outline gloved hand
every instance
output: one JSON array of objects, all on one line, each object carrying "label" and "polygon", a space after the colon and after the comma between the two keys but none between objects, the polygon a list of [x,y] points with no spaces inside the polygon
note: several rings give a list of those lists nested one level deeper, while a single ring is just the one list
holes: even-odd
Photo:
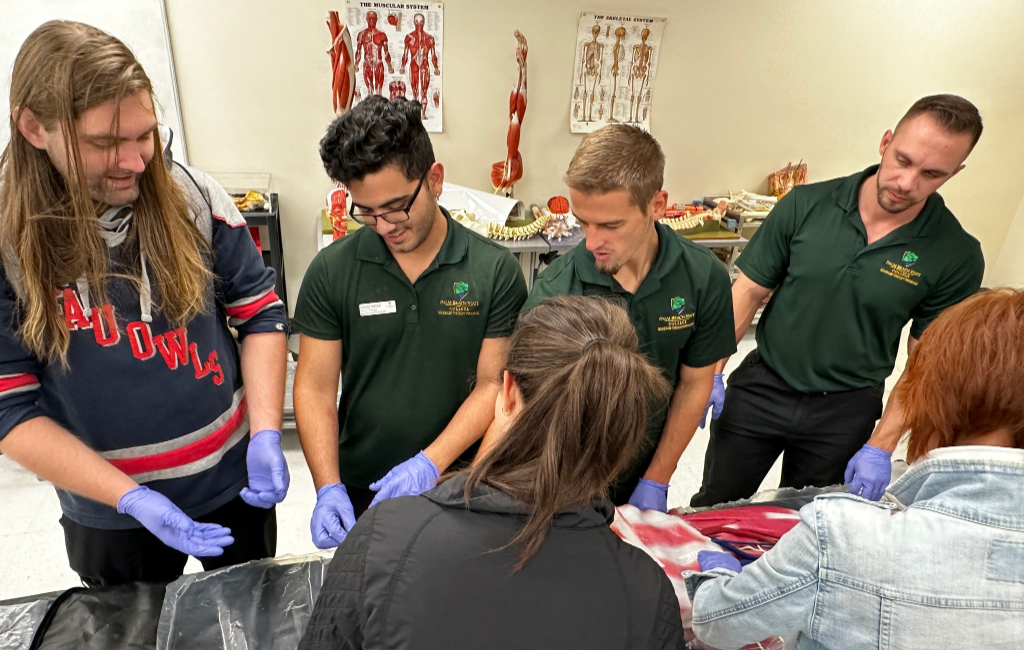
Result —
[{"label": "gloved hand", "polygon": [[891,461],[891,453],[876,447],[865,444],[850,460],[845,471],[844,482],[850,485],[850,493],[861,496],[869,500],[876,501],[881,498],[890,481],[892,468]]},{"label": "gloved hand", "polygon": [[313,542],[318,548],[326,550],[338,546],[345,538],[356,522],[355,512],[345,487],[341,482],[324,486],[317,492],[317,502],[313,510],[311,521],[311,530]]},{"label": "gloved hand", "polygon": [[246,457],[249,485],[240,492],[241,498],[251,506],[267,509],[284,500],[287,493],[290,481],[289,470],[280,445],[281,435],[280,431],[264,429],[256,433],[250,440]]},{"label": "gloved hand", "polygon": [[707,402],[700,426],[702,428],[710,424],[707,418],[708,412],[711,411],[711,420],[716,420],[720,417],[724,403],[725,397],[725,388],[723,374],[721,373],[714,374],[712,391]]},{"label": "gloved hand", "polygon": [[668,485],[664,485],[651,480],[641,478],[627,503],[634,506],[641,510],[656,510],[660,512],[667,512],[667,497]]},{"label": "gloved hand", "polygon": [[697,557],[701,571],[709,571],[713,569],[726,569],[740,574],[742,568],[738,559],[728,553],[711,551],[699,551]]},{"label": "gloved hand", "polygon": [[434,487],[439,476],[439,470],[425,453],[421,450],[417,455],[393,468],[381,479],[371,484],[369,488],[377,493],[369,507],[373,506],[386,499],[403,496],[416,496]]},{"label": "gloved hand", "polygon": [[137,520],[147,529],[169,547],[195,557],[207,557],[223,555],[223,548],[234,542],[229,528],[210,523],[197,523],[189,517],[165,496],[144,486],[138,486],[121,495],[117,504],[117,511],[122,514],[128,514]]}]

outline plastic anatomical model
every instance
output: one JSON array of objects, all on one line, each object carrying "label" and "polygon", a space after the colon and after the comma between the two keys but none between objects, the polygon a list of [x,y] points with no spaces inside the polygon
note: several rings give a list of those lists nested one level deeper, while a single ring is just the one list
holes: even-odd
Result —
[{"label": "plastic anatomical model", "polygon": [[585,43],[583,48],[581,72],[579,82],[584,85],[583,102],[583,121],[592,121],[594,97],[597,89],[601,82],[602,75],[603,51],[604,45],[597,40],[600,34],[600,25],[595,25],[592,30],[593,40]]},{"label": "plastic anatomical model", "polygon": [[354,70],[358,72],[361,58],[363,62],[363,78],[368,90],[368,95],[378,95],[382,94],[384,79],[384,66],[386,62],[389,74],[394,73],[386,34],[376,28],[378,18],[376,11],[368,11],[365,17],[367,28],[359,32],[356,39],[356,49],[354,63]]},{"label": "plastic anatomical model", "polygon": [[425,18],[422,13],[418,13],[413,16],[414,31],[405,36],[404,43],[405,47],[402,58],[400,74],[405,74],[407,62],[409,66],[409,77],[414,99],[420,102],[422,109],[422,118],[426,120],[427,104],[427,94],[430,82],[430,68],[428,64],[428,55],[433,65],[435,75],[440,75],[434,37],[424,31]]},{"label": "plastic anatomical model", "polygon": [[626,32],[625,28],[620,26],[615,31],[616,42],[612,49],[612,67],[611,72],[613,77],[611,103],[609,114],[609,121],[615,122],[614,108],[618,87],[617,78],[619,74],[619,67],[624,59],[625,53],[625,47],[622,43],[622,39],[626,36]]},{"label": "plastic anatomical model", "polygon": [[355,71],[353,63],[353,50],[350,33],[346,24],[341,23],[338,11],[328,11],[327,24],[331,34],[332,42],[329,52],[332,69],[332,103],[335,112],[339,114],[346,112],[352,106],[355,89]]},{"label": "plastic anatomical model", "polygon": [[509,105],[509,127],[507,139],[507,155],[505,161],[493,163],[491,170],[491,181],[496,193],[501,191],[511,198],[513,184],[521,179],[523,174],[523,163],[519,148],[521,129],[527,103],[527,58],[528,48],[526,39],[517,29],[514,34],[517,41],[516,56],[518,67],[518,80],[510,96]]},{"label": "plastic anatomical model", "polygon": [[640,122],[640,106],[643,95],[649,81],[650,69],[650,63],[652,48],[646,42],[650,33],[650,29],[644,28],[641,33],[641,43],[633,46],[631,67],[629,83],[631,92],[629,122]]}]

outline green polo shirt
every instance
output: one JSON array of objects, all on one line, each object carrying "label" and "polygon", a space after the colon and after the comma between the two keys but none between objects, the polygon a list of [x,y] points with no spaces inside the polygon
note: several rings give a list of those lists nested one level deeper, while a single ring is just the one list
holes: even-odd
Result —
[{"label": "green polo shirt", "polygon": [[[536,280],[523,311],[527,311],[548,297],[559,295],[584,295],[615,297],[623,302],[637,331],[641,349],[674,385],[678,383],[682,365],[702,368],[736,352],[730,280],[726,268],[708,249],[679,236],[667,226],[656,223],[660,247],[651,268],[634,295],[623,289],[613,277],[602,274],[595,269],[595,258],[583,242],[555,260]],[[655,409],[648,431],[649,443],[619,483],[631,491],[648,466],[661,435],[667,414],[666,403]]]},{"label": "green polo shirt", "polygon": [[776,289],[759,322],[756,335],[758,347],[767,364],[795,389],[811,392],[841,391],[882,384],[893,370],[903,326],[912,320],[911,335],[918,339],[931,321],[943,310],[978,291],[985,268],[980,243],[966,232],[937,193],[928,198],[919,216],[869,246],[858,208],[860,185],[877,170],[877,165],[851,176],[795,188],[779,201],[737,260],[737,266],[756,284]]},{"label": "green polo shirt", "polygon": [[433,263],[411,284],[381,238],[373,229],[363,228],[323,249],[312,261],[302,283],[292,324],[293,329],[315,339],[343,341],[343,389],[338,411],[340,475],[343,483],[364,488],[430,444],[444,429],[470,393],[475,381],[478,359],[483,339],[510,336],[527,293],[520,267],[508,249],[467,230],[446,213],[448,233]]}]

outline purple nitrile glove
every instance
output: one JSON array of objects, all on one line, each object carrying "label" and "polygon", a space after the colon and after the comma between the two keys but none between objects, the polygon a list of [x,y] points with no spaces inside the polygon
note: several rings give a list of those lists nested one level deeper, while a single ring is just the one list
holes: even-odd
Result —
[{"label": "purple nitrile glove", "polygon": [[313,542],[318,548],[326,550],[338,546],[345,538],[356,522],[355,512],[345,487],[341,482],[324,486],[317,492],[317,502],[313,510],[311,521],[311,531]]},{"label": "purple nitrile glove", "polygon": [[704,550],[698,552],[697,558],[701,571],[709,571],[713,569],[725,569],[737,573],[741,572],[742,567],[738,559],[728,553]]},{"label": "purple nitrile glove", "polygon": [[249,483],[248,487],[242,489],[240,496],[248,504],[252,506],[267,509],[284,500],[287,493],[290,481],[289,470],[280,445],[281,431],[264,429],[256,433],[249,442],[246,460]]},{"label": "purple nitrile glove", "polygon": [[381,479],[371,484],[369,488],[377,493],[369,507],[373,506],[386,499],[404,496],[416,496],[434,487],[440,475],[439,470],[426,454],[422,450],[417,455],[393,468]]},{"label": "purple nitrile glove", "polygon": [[627,503],[634,506],[641,510],[655,510],[661,512],[667,512],[667,497],[668,485],[664,485],[651,480],[641,478]]},{"label": "purple nitrile glove", "polygon": [[850,485],[850,493],[861,496],[866,499],[876,501],[881,498],[890,481],[892,469],[891,460],[891,453],[876,447],[865,444],[850,460],[845,471],[844,482]]},{"label": "purple nitrile glove", "polygon": [[716,420],[720,417],[724,403],[725,397],[725,388],[723,374],[721,373],[714,374],[712,391],[707,402],[703,416],[701,420],[701,428],[710,424],[707,417],[709,410],[711,413],[711,420]]},{"label": "purple nitrile glove", "polygon": [[194,557],[207,557],[223,555],[223,548],[234,542],[230,529],[216,524],[195,522],[165,496],[144,486],[138,486],[124,493],[118,500],[117,511],[122,514],[128,514],[137,520],[148,530],[169,547]]}]

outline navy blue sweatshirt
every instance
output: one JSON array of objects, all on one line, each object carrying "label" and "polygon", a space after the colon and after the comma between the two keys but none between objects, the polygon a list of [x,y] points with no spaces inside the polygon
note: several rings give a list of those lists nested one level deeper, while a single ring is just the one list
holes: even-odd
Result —
[{"label": "navy blue sweatshirt", "polygon": [[[54,308],[62,310],[71,335],[67,370],[37,358],[19,340],[15,276],[0,263],[0,440],[21,423],[41,415],[51,418],[136,481],[164,494],[193,518],[206,514],[233,500],[247,483],[245,459],[249,427],[238,349],[228,326],[236,328],[240,339],[257,332],[286,332],[286,309],[274,291],[275,273],[265,266],[242,218],[224,189],[204,173],[173,163],[174,179],[185,192],[198,227],[211,239],[214,282],[208,290],[211,310],[178,329],[169,324],[159,311],[152,313],[131,282],[112,278],[106,289],[110,304],[92,305],[82,282],[61,288]],[[57,490],[63,511],[70,520],[93,528],[120,529],[139,527],[138,522],[110,507],[69,492]],[[117,258],[120,246],[111,247],[112,260]]]}]

